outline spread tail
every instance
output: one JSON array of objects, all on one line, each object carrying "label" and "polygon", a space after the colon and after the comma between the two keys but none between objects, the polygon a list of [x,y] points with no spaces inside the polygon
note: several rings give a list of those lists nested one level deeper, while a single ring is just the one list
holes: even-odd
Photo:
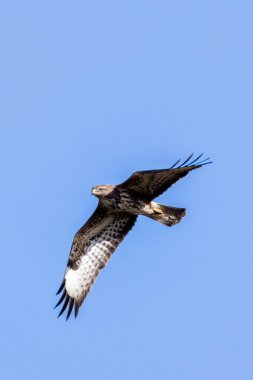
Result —
[{"label": "spread tail", "polygon": [[186,209],[184,208],[179,208],[168,206],[161,205],[157,203],[153,202],[152,201],[152,206],[151,206],[154,212],[153,214],[147,214],[145,215],[163,224],[168,226],[172,226],[180,222],[180,221],[185,215]]}]

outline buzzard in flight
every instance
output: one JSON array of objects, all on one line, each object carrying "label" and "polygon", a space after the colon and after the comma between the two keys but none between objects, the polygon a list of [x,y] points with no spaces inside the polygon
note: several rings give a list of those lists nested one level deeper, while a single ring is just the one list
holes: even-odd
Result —
[{"label": "buzzard in flight", "polygon": [[75,317],[77,316],[79,308],[83,302],[100,271],[107,263],[118,246],[136,222],[138,215],[143,215],[153,219],[167,226],[172,226],[178,223],[185,214],[185,209],[161,205],[152,200],[161,194],[181,178],[187,175],[190,171],[210,163],[209,158],[202,160],[202,154],[195,159],[191,161],[193,154],[179,166],[180,159],[168,169],[157,170],[139,171],[133,174],[124,182],[118,185],[99,185],[92,188],[92,194],[96,196],[99,200],[98,206],[93,214],[80,230],[76,234],[73,241],[64,278],[57,294],[63,292],[59,301],[56,306],[57,308],[63,301],[63,305],[58,317],[62,314],[69,304],[66,320],[68,319],[75,304]]}]

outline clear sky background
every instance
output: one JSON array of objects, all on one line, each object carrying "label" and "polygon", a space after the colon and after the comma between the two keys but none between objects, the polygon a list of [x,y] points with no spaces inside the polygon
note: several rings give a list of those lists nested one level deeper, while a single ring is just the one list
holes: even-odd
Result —
[{"label": "clear sky background", "polygon": [[[253,44],[252,1],[185,1],[10,1],[3,1],[0,7],[1,81],[0,86],[1,232],[1,255],[0,378],[4,379],[175,380],[249,380],[253,378],[253,341],[252,158]],[[187,208],[187,217],[177,226],[169,228],[142,217],[102,272],[80,311],[78,319],[57,318],[55,293],[62,279],[73,235],[95,209],[97,200],[89,194],[92,186],[101,183],[120,183],[134,171],[168,167],[179,157],[185,159],[191,152],[204,153],[213,159],[214,163],[190,174],[159,199],[163,203]]]}]

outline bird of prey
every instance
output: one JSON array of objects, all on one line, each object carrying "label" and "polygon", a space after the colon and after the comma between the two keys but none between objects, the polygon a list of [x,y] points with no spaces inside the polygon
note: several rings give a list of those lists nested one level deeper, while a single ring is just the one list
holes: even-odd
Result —
[{"label": "bird of prey", "polygon": [[55,307],[59,306],[63,301],[63,305],[58,317],[62,314],[69,304],[66,320],[70,315],[75,304],[75,317],[77,316],[79,308],[83,302],[100,271],[107,263],[118,246],[134,225],[139,214],[153,219],[167,226],[172,226],[178,223],[185,214],[185,209],[162,205],[152,200],[157,197],[170,187],[178,180],[187,175],[190,171],[210,163],[209,158],[202,159],[203,154],[191,161],[193,154],[179,166],[180,160],[168,169],[140,171],[134,173],[124,182],[118,185],[98,185],[92,188],[92,194],[98,198],[99,202],[96,210],[74,237],[63,281],[57,293],[63,292],[59,301]]}]

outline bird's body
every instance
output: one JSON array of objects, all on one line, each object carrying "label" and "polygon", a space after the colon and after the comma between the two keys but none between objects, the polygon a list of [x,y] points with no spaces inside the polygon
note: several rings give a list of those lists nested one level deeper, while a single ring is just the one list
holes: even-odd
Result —
[{"label": "bird's body", "polygon": [[74,238],[63,282],[57,294],[63,291],[61,298],[56,306],[64,301],[62,309],[59,315],[61,315],[69,304],[67,319],[70,315],[73,307],[75,303],[75,317],[79,311],[78,310],[100,271],[107,263],[112,254],[128,232],[133,226],[139,214],[143,215],[151,218],[165,225],[170,226],[178,223],[185,214],[186,209],[160,205],[152,200],[159,195],[179,179],[186,175],[190,171],[209,163],[207,159],[200,162],[197,162],[201,156],[186,166],[192,156],[190,156],[182,165],[175,168],[178,162],[169,169],[153,170],[134,173],[128,180],[119,185],[100,185],[93,187],[92,194],[98,197],[99,201],[97,208],[91,217],[77,233]]}]

